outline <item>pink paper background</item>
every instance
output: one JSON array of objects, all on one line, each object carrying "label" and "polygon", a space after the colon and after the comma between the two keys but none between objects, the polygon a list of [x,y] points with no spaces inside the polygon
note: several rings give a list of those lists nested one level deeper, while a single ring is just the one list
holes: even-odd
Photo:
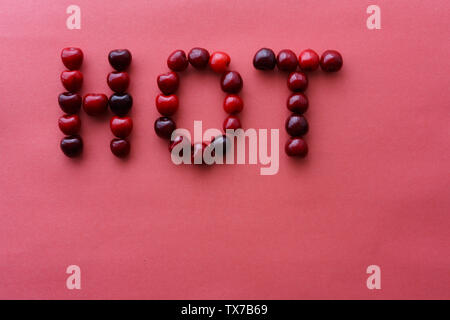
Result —
[{"label": "pink paper background", "polygon": [[[0,122],[0,298],[78,299],[83,298],[215,299],[394,298],[450,298],[449,106],[450,5],[447,0],[359,1],[196,0],[108,1],[28,1],[4,0],[0,2]],[[195,45],[230,53],[233,68],[243,74],[245,107],[241,120],[246,128],[280,128],[281,145],[288,138],[283,128],[287,116],[285,74],[257,72],[251,63],[255,51],[264,46],[278,50],[289,47],[297,53],[308,46],[320,52],[331,47],[342,52],[345,67],[336,75],[312,74],[307,92],[311,105],[307,115],[311,130],[307,137],[311,152],[306,160],[289,159],[281,149],[279,174],[272,176],[259,176],[259,165],[219,166],[212,168],[176,167],[170,160],[166,143],[154,135],[156,75],[167,70],[165,59],[174,48],[188,50]],[[62,113],[55,97],[63,91],[58,74],[64,69],[58,54],[64,46],[79,46],[85,52],[83,92],[110,92],[104,78],[111,69],[106,58],[110,49],[127,48],[133,52],[130,92],[135,100],[132,116],[136,126],[131,138],[132,153],[126,162],[113,157],[109,150],[109,116],[96,120],[81,113],[85,149],[81,160],[68,159],[60,152],[57,119]],[[204,127],[220,127],[225,116],[218,76],[189,71],[182,76],[178,125],[192,129],[193,120],[204,120]],[[67,5],[78,4],[82,11],[82,30],[68,30],[65,25]],[[382,290],[367,290],[365,269],[373,263],[382,268]],[[66,290],[66,266],[78,264],[82,271],[82,290]],[[379,4],[382,14],[382,30],[366,29],[367,5]]]}]

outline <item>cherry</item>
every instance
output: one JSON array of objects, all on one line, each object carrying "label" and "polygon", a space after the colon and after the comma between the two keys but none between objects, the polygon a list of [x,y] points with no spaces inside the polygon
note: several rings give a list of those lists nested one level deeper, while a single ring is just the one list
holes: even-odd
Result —
[{"label": "cherry", "polygon": [[341,55],[338,51],[332,50],[327,50],[321,55],[320,65],[323,71],[328,72],[335,72],[339,71],[342,67],[343,63],[343,60]]},{"label": "cherry", "polygon": [[230,114],[235,114],[241,112],[243,109],[243,101],[238,95],[232,94],[230,94],[226,96],[224,100],[223,107],[225,111],[226,112]]},{"label": "cherry", "polygon": [[73,136],[67,136],[62,139],[60,145],[60,147],[64,154],[69,157],[75,157],[81,154],[83,147],[83,142],[80,136],[76,135],[71,135]]},{"label": "cherry", "polygon": [[110,127],[112,132],[116,137],[121,138],[125,138],[130,135],[131,132],[133,127],[133,122],[131,118],[127,116],[123,117],[113,116],[110,121]]},{"label": "cherry", "polygon": [[291,72],[296,70],[298,63],[297,57],[296,56],[294,52],[288,49],[284,49],[279,52],[277,56],[277,68],[283,71],[287,71]]},{"label": "cherry", "polygon": [[179,147],[181,147],[177,156],[182,157],[183,155],[183,148],[185,145],[189,145],[190,148],[190,141],[185,136],[179,135],[175,137],[176,138],[172,141],[169,141],[169,152],[172,152],[173,149],[176,145],[181,144],[183,144]]},{"label": "cherry", "polygon": [[106,110],[107,112],[108,103],[108,99],[106,95],[104,94],[86,94],[83,99],[83,109],[88,115],[93,116],[97,116],[103,114]]},{"label": "cherry", "polygon": [[107,83],[111,90],[118,93],[122,93],[126,91],[129,85],[130,78],[127,72],[123,71],[117,72],[119,71],[113,71],[115,72],[110,72],[107,76]]},{"label": "cherry", "polygon": [[287,108],[291,111],[299,114],[303,114],[308,109],[309,103],[307,96],[302,93],[292,93],[287,100]]},{"label": "cherry", "polygon": [[166,96],[162,94],[158,94],[155,101],[156,106],[159,113],[164,116],[170,116],[174,114],[175,114],[178,109],[179,103],[178,97],[174,94]]},{"label": "cherry", "polygon": [[295,114],[291,114],[286,121],[285,126],[285,128],[287,132],[290,136],[301,136],[307,133],[309,128],[309,126],[307,120],[301,115]]},{"label": "cherry", "polygon": [[191,163],[194,164],[204,164],[203,157],[204,152],[205,150],[208,146],[209,145],[203,142],[201,143],[196,143],[192,145],[191,150]]},{"label": "cherry", "polygon": [[188,59],[190,63],[194,68],[199,69],[204,69],[208,64],[210,56],[209,52],[206,49],[197,47],[192,49],[191,50],[188,55]]},{"label": "cherry", "polygon": [[159,75],[157,78],[157,84],[159,88],[163,94],[168,95],[175,93],[179,86],[179,77],[177,73],[172,71],[167,73]]},{"label": "cherry", "polygon": [[161,117],[157,119],[156,120],[154,124],[154,128],[157,135],[162,138],[169,139],[171,138],[172,132],[176,129],[176,125],[175,123],[171,118],[167,117]]},{"label": "cherry", "polygon": [[83,53],[81,49],[72,47],[70,47],[62,49],[61,54],[61,58],[64,65],[70,70],[75,70],[79,69],[83,61]]},{"label": "cherry", "polygon": [[289,74],[287,82],[287,85],[290,90],[294,92],[298,92],[305,91],[307,88],[308,84],[308,80],[307,76],[303,72],[297,71]]},{"label": "cherry", "polygon": [[256,69],[263,70],[272,70],[274,69],[276,64],[276,59],[275,54],[272,49],[264,48],[263,48],[256,52],[256,53],[253,60],[253,64]]},{"label": "cherry", "polygon": [[69,135],[73,135],[77,134],[80,129],[81,125],[81,122],[79,116],[75,114],[71,114],[73,115],[63,115],[63,116],[59,118],[58,125],[60,129],[64,134]]},{"label": "cherry", "polygon": [[132,106],[133,102],[132,96],[127,93],[115,93],[109,97],[109,104],[111,111],[115,114],[119,116],[125,116],[130,110]]},{"label": "cherry", "polygon": [[217,151],[221,149],[222,151],[222,155],[225,155],[231,148],[231,142],[230,138],[226,135],[222,135],[220,136],[214,137],[211,142],[207,147],[208,148],[212,148],[211,151],[211,155],[215,156],[216,151],[217,149]]},{"label": "cherry", "polygon": [[83,76],[81,72],[77,70],[73,70],[75,71],[63,71],[61,74],[60,78],[63,85],[66,89],[68,91],[72,92],[76,92],[81,88],[83,81]]},{"label": "cherry", "polygon": [[212,70],[217,73],[222,73],[226,71],[229,65],[231,60],[228,54],[221,52],[215,52],[210,56],[209,65]]},{"label": "cherry", "polygon": [[110,146],[111,151],[115,156],[120,157],[125,157],[129,154],[130,150],[130,144],[127,140],[123,139],[116,138],[111,141]]},{"label": "cherry", "polygon": [[302,71],[312,71],[316,70],[319,66],[319,57],[317,53],[313,50],[311,49],[307,49],[303,51],[302,51],[299,56],[299,65]]},{"label": "cherry", "polygon": [[109,52],[108,56],[108,60],[110,64],[114,69],[118,71],[122,71],[128,68],[131,63],[132,59],[132,56],[129,50],[125,49],[117,49]]},{"label": "cherry", "polygon": [[174,71],[179,71],[177,72],[184,71],[188,66],[188,61],[185,52],[182,50],[176,50],[170,54],[167,60],[167,64],[170,69]]},{"label": "cherry", "polygon": [[285,153],[289,156],[294,157],[292,156],[300,157],[304,157],[307,155],[308,151],[308,147],[306,143],[303,139],[296,137],[290,137],[287,141],[285,147]]},{"label": "cherry", "polygon": [[58,102],[60,107],[65,113],[70,114],[78,113],[81,107],[82,101],[82,97],[78,94],[76,93],[64,92],[58,96]]},{"label": "cherry", "polygon": [[228,71],[222,75],[221,82],[221,87],[224,92],[231,93],[237,93],[242,89],[243,85],[243,81],[239,73],[235,71]]},{"label": "cherry", "polygon": [[238,130],[236,129],[242,128],[239,118],[233,115],[229,115],[224,121],[223,126],[223,130],[226,132],[227,129],[234,130]]}]

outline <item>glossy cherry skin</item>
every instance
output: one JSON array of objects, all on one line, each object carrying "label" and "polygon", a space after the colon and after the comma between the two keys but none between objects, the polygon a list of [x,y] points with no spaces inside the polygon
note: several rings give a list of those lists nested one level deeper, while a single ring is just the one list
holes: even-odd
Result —
[{"label": "glossy cherry skin", "polygon": [[130,51],[126,49],[117,49],[109,52],[108,56],[108,60],[111,66],[117,71],[123,71],[128,68],[131,63],[132,59],[132,56]]},{"label": "glossy cherry skin", "polygon": [[81,125],[81,122],[79,116],[75,114],[71,114],[73,115],[63,115],[63,116],[59,118],[58,125],[60,129],[64,134],[69,135],[73,135],[77,134],[80,129]]},{"label": "glossy cherry skin", "polygon": [[60,145],[60,147],[64,154],[69,157],[75,157],[81,154],[83,149],[83,142],[80,136],[76,135],[71,135],[73,136],[67,136],[62,139]]},{"label": "glossy cherry skin", "polygon": [[82,98],[79,94],[68,92],[62,92],[58,97],[58,102],[60,107],[65,113],[69,114],[73,114],[78,113],[81,107],[82,102]]},{"label": "glossy cherry skin", "polygon": [[341,55],[338,51],[332,50],[326,50],[322,55],[320,61],[320,65],[323,71],[328,72],[335,72],[339,71],[342,67],[343,63],[343,60]]},{"label": "glossy cherry skin", "polygon": [[158,94],[155,100],[155,102],[156,106],[159,113],[164,116],[171,116],[177,112],[179,105],[179,100],[177,96],[173,94],[167,96],[162,94]]},{"label": "glossy cherry skin", "polygon": [[298,60],[296,54],[292,51],[288,49],[284,49],[279,52],[277,56],[277,66],[279,70],[291,72],[296,70],[298,65]]},{"label": "glossy cherry skin", "polygon": [[287,85],[290,90],[294,92],[302,92],[306,90],[308,86],[308,80],[307,76],[303,72],[297,71],[289,74],[287,82]]},{"label": "glossy cherry skin", "polygon": [[170,139],[173,131],[176,129],[176,125],[174,121],[171,118],[167,117],[161,117],[155,120],[154,127],[155,131],[158,136],[165,139]]},{"label": "glossy cherry skin", "polygon": [[231,60],[228,54],[221,52],[215,52],[211,54],[209,62],[209,65],[212,70],[217,73],[222,73],[226,71],[229,65]]},{"label": "glossy cherry skin", "polygon": [[102,114],[107,111],[108,105],[108,99],[106,95],[104,94],[86,94],[83,99],[83,109],[88,115],[93,116],[97,116]]},{"label": "glossy cherry skin", "polygon": [[190,150],[191,145],[189,139],[187,139],[187,137],[181,135],[177,135],[173,141],[169,141],[169,152],[172,152],[173,148],[177,145],[181,144],[180,147],[181,148],[177,156],[182,157],[183,155],[183,149],[181,149],[188,145]]},{"label": "glossy cherry skin", "polygon": [[176,50],[170,54],[167,60],[167,64],[169,68],[173,71],[175,71],[180,72],[185,70],[188,66],[188,61],[186,55],[186,53],[182,50]]},{"label": "glossy cherry skin", "polygon": [[227,135],[223,134],[225,135],[218,136],[212,139],[211,143],[206,147],[209,148],[213,148],[211,154],[214,156],[217,150],[222,150],[222,155],[225,155],[231,148],[231,142],[230,138]]},{"label": "glossy cherry skin", "polygon": [[235,71],[228,71],[222,75],[221,82],[221,87],[224,92],[231,93],[237,93],[242,89],[243,85],[243,81],[239,73]]},{"label": "glossy cherry skin", "polygon": [[117,137],[122,139],[128,137],[132,131],[133,127],[133,122],[131,118],[127,116],[123,117],[113,116],[110,121],[110,128],[113,134]]},{"label": "glossy cherry skin", "polygon": [[61,74],[60,78],[63,85],[66,90],[70,92],[75,92],[79,91],[82,86],[83,80],[83,76],[81,72],[77,70],[72,70],[74,71],[63,71]]},{"label": "glossy cherry skin", "polygon": [[111,111],[115,114],[119,116],[124,116],[129,112],[132,107],[133,101],[132,96],[127,93],[115,93],[109,97],[109,104]]},{"label": "glossy cherry skin", "polygon": [[206,49],[197,47],[192,49],[191,50],[188,55],[188,58],[189,62],[194,68],[199,69],[203,69],[207,67],[210,57],[209,53]]},{"label": "glossy cherry skin", "polygon": [[292,93],[287,100],[287,107],[290,111],[295,113],[302,114],[307,111],[309,104],[309,102],[307,96],[302,93]]},{"label": "glossy cherry skin", "polygon": [[224,120],[223,125],[223,129],[225,133],[228,129],[232,130],[236,130],[242,128],[241,123],[238,117],[233,115],[230,115]]},{"label": "glossy cherry skin", "polygon": [[285,126],[286,131],[289,135],[294,137],[297,136],[301,136],[305,135],[308,131],[309,130],[309,126],[307,120],[301,115],[295,114],[291,114],[286,121]]},{"label": "glossy cherry skin", "polygon": [[319,56],[314,50],[310,49],[306,49],[300,53],[298,60],[299,62],[300,69],[307,72],[314,71],[319,67],[319,60],[320,60]]},{"label": "glossy cherry skin", "polygon": [[61,58],[64,65],[70,70],[76,70],[80,68],[83,61],[83,53],[81,49],[72,47],[70,47],[62,49],[61,54]]},{"label": "glossy cherry skin", "polygon": [[267,48],[263,48],[259,50],[258,50],[255,55],[253,60],[253,64],[256,69],[263,70],[273,70],[275,67],[277,61],[275,55],[275,54],[272,49]]},{"label": "glossy cherry skin", "polygon": [[118,138],[116,138],[111,141],[110,146],[111,151],[115,156],[120,157],[120,158],[125,157],[129,154],[130,150],[130,144],[127,140]]},{"label": "glossy cherry skin", "polygon": [[176,92],[179,86],[179,77],[177,73],[172,71],[167,73],[159,75],[157,78],[157,84],[159,88],[164,95],[168,95],[172,94]]},{"label": "glossy cherry skin", "polygon": [[307,155],[308,151],[308,147],[306,143],[302,138],[294,137],[290,137],[287,141],[285,145],[285,152],[288,156],[295,157],[304,157]]},{"label": "glossy cherry skin", "polygon": [[223,107],[225,111],[226,112],[230,114],[235,114],[240,113],[243,109],[244,104],[242,98],[239,96],[234,94],[230,94],[226,96],[224,100]]},{"label": "glossy cherry skin", "polygon": [[203,142],[201,143],[196,143],[191,146],[191,163],[194,164],[204,164],[203,157],[203,155],[205,150],[208,146],[209,145]]},{"label": "glossy cherry skin", "polygon": [[107,76],[107,83],[111,90],[117,93],[121,93],[125,92],[128,88],[130,80],[130,78],[127,72],[123,71],[113,71],[115,72],[110,72]]}]

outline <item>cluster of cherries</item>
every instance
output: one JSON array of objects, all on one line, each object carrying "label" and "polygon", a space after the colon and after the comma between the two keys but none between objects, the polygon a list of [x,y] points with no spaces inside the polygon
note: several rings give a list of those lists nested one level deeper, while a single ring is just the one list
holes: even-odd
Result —
[{"label": "cluster of cherries", "polygon": [[[286,49],[280,51],[276,57],[272,49],[262,48],[254,55],[253,64],[256,69],[263,70],[273,70],[276,66],[280,71],[289,72],[287,84],[292,93],[287,100],[287,107],[291,114],[287,119],[285,124],[285,128],[290,137],[285,145],[285,151],[288,156],[306,157],[308,150],[308,145],[302,137],[309,131],[309,126],[307,121],[303,114],[307,111],[309,104],[307,96],[303,92],[308,88],[308,78],[305,72],[311,72],[316,70],[320,66],[324,72],[336,72],[341,69],[343,62],[342,57],[339,52],[332,50],[325,51],[320,58],[316,52],[310,49],[307,49],[301,52],[298,58],[292,50]],[[300,71],[296,71],[299,66]]]},{"label": "cluster of cherries", "polygon": [[[177,50],[170,54],[167,60],[167,65],[171,71],[167,73],[162,74],[157,77],[157,84],[162,93],[157,95],[155,102],[157,110],[163,116],[155,120],[154,128],[157,135],[162,138],[170,140],[173,132],[176,128],[175,121],[171,118],[177,111],[179,107],[179,100],[175,93],[179,86],[179,76],[177,72],[185,71],[189,64],[196,69],[200,70],[208,67],[216,73],[221,74],[221,88],[227,94],[224,100],[223,108],[230,115],[224,120],[223,127],[224,133],[228,129],[236,130],[242,127],[239,118],[235,115],[243,110],[243,100],[238,94],[241,90],[243,86],[243,80],[238,72],[228,70],[229,65],[231,60],[228,54],[221,52],[215,52],[211,54],[205,49],[196,47],[190,50],[187,56],[183,50]],[[222,147],[225,153],[229,144],[228,137],[225,135],[213,138],[210,144],[202,143],[196,143],[191,145],[191,157],[192,163],[201,163],[201,156],[207,147],[218,148]],[[172,152],[173,148],[180,143],[192,143],[182,136],[177,136],[174,140],[169,142],[169,151]]]},{"label": "cluster of cherries", "polygon": [[110,64],[116,71],[110,72],[107,77],[108,86],[115,92],[108,98],[105,94],[89,93],[82,98],[78,92],[81,88],[83,81],[83,76],[79,69],[83,61],[83,53],[81,49],[77,48],[64,48],[61,53],[61,57],[63,64],[69,69],[61,72],[61,81],[64,87],[67,91],[60,94],[58,100],[60,107],[66,114],[59,119],[59,126],[62,132],[67,135],[61,141],[60,146],[64,154],[71,158],[80,155],[83,149],[83,142],[81,138],[78,134],[81,124],[80,118],[77,114],[82,106],[84,111],[91,116],[99,116],[105,113],[109,106],[111,110],[115,115],[110,122],[111,131],[117,137],[111,141],[110,146],[112,153],[119,157],[126,156],[130,150],[130,144],[125,138],[131,133],[133,125],[131,118],[126,116],[130,110],[133,102],[132,98],[126,91],[129,85],[129,75],[126,71],[132,60],[131,54],[127,49],[114,50],[109,53],[108,58]]}]

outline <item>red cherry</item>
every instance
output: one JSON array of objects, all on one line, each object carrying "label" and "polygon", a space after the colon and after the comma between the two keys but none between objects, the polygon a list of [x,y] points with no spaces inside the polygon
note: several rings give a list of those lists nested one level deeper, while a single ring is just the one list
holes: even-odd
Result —
[{"label": "red cherry", "polygon": [[286,121],[285,126],[285,128],[287,132],[290,136],[302,136],[308,132],[309,128],[308,122],[307,122],[306,118],[301,115],[295,114],[291,114]]},{"label": "red cherry", "polygon": [[306,143],[303,139],[296,137],[290,137],[287,141],[285,147],[285,152],[288,156],[295,157],[293,156],[300,157],[304,157],[307,155],[308,151],[308,147]]},{"label": "red cherry", "polygon": [[179,71],[177,72],[184,71],[188,66],[188,61],[185,52],[182,50],[176,50],[170,54],[167,60],[167,64],[170,69],[174,71]]},{"label": "red cherry", "polygon": [[181,148],[179,151],[178,156],[181,157],[183,156],[183,149],[187,144],[190,148],[190,142],[188,138],[187,140],[187,137],[181,135],[177,135],[173,141],[169,141],[169,152],[172,152],[173,149],[176,145],[181,144],[180,147]]},{"label": "red cherry", "polygon": [[312,71],[316,70],[319,66],[319,57],[317,53],[313,50],[311,49],[307,49],[303,51],[302,51],[299,56],[299,65],[302,71]]},{"label": "red cherry", "polygon": [[272,70],[274,69],[276,64],[276,60],[275,55],[272,49],[266,48],[260,48],[255,55],[253,60],[253,64],[256,69],[263,70]]},{"label": "red cherry", "polygon": [[287,85],[290,90],[294,92],[298,92],[305,91],[307,88],[308,84],[308,80],[307,76],[303,72],[297,71],[298,72],[293,72],[289,74],[287,82]]},{"label": "red cherry", "polygon": [[215,52],[210,56],[209,65],[212,70],[217,73],[222,73],[226,71],[229,65],[231,60],[228,54],[221,52]]},{"label": "red cherry", "polygon": [[131,132],[133,127],[133,122],[131,118],[127,116],[122,117],[114,116],[113,116],[110,121],[110,127],[112,132],[116,137],[121,138],[125,138],[130,135]]},{"label": "red cherry", "polygon": [[163,94],[168,95],[175,93],[179,86],[179,77],[177,73],[172,71],[167,73],[159,75],[157,78],[157,84],[159,88]]},{"label": "red cherry", "polygon": [[342,67],[343,64],[343,60],[341,55],[338,51],[332,50],[327,50],[322,54],[320,62],[320,65],[323,71],[328,72],[335,72],[339,71]]},{"label": "red cherry", "polygon": [[73,135],[77,134],[80,129],[81,125],[81,122],[79,116],[75,114],[71,114],[73,115],[63,115],[63,116],[59,118],[58,125],[60,129],[64,134],[69,135]]},{"label": "red cherry", "polygon": [[221,87],[224,92],[231,93],[237,93],[242,89],[243,85],[243,81],[239,73],[235,71],[228,71],[222,75],[221,82]]},{"label": "red cherry", "polygon": [[108,60],[110,64],[114,69],[118,71],[122,71],[128,68],[128,67],[131,63],[132,59],[132,56],[130,51],[126,49],[117,49],[109,52],[108,56]]},{"label": "red cherry", "polygon": [[72,47],[68,47],[70,48],[66,48],[62,49],[61,54],[61,58],[64,65],[70,70],[75,70],[79,69],[83,61],[83,53],[81,49]]},{"label": "red cherry", "polygon": [[167,117],[161,117],[157,119],[156,120],[154,124],[154,129],[157,135],[162,138],[166,139],[170,139],[173,132],[176,128],[176,124],[175,123],[171,118]]},{"label": "red cherry", "polygon": [[226,131],[227,129],[236,130],[242,128],[240,121],[238,117],[233,115],[229,115],[224,121],[223,126],[223,130]]},{"label": "red cherry", "polygon": [[82,99],[80,95],[76,93],[65,92],[60,94],[58,98],[58,102],[60,107],[65,113],[70,114],[78,113],[79,109],[81,108],[82,100]]},{"label": "red cherry", "polygon": [[210,56],[209,52],[206,49],[202,48],[192,48],[188,55],[188,59],[190,63],[193,67],[197,69],[201,69],[205,68],[208,64]]},{"label": "red cherry", "polygon": [[287,103],[287,108],[291,111],[299,114],[303,114],[308,109],[309,103],[307,96],[302,93],[294,93],[288,98]]},{"label": "red cherry", "polygon": [[107,83],[111,90],[115,92],[120,93],[126,92],[127,89],[129,85],[130,78],[127,72],[123,71],[119,72],[117,71],[113,71],[115,72],[110,72],[107,77]]},{"label": "red cherry", "polygon": [[83,99],[83,109],[88,115],[93,116],[97,116],[102,114],[107,111],[108,105],[108,97],[104,94],[86,94]]},{"label": "red cherry", "polygon": [[111,141],[110,146],[111,151],[115,156],[120,157],[125,157],[129,154],[130,150],[130,144],[127,140],[115,138]]},{"label": "red cherry", "polygon": [[178,109],[179,105],[179,101],[177,96],[173,94],[168,96],[166,96],[162,94],[158,94],[155,101],[156,106],[159,113],[164,116],[170,116],[174,114],[175,114]]},{"label": "red cherry", "polygon": [[76,135],[72,135],[74,136],[67,136],[62,139],[60,143],[60,147],[64,154],[69,157],[75,157],[81,154],[83,149],[83,142],[80,136]]},{"label": "red cherry", "polygon": [[279,70],[291,72],[296,70],[298,63],[297,57],[293,51],[288,49],[284,49],[279,52],[277,56],[277,66]]},{"label": "red cherry", "polygon": [[191,163],[194,164],[204,164],[203,157],[204,152],[208,145],[208,144],[205,143],[204,142],[200,143],[196,143],[192,145],[191,150]]},{"label": "red cherry", "polygon": [[60,78],[63,85],[66,89],[68,91],[72,92],[76,92],[81,88],[83,81],[83,76],[81,72],[77,70],[73,70],[75,71],[63,71],[61,74]]},{"label": "red cherry", "polygon": [[224,100],[223,107],[225,111],[226,112],[230,114],[234,114],[238,113],[242,111],[244,106],[243,101],[240,97],[240,96],[234,94],[230,94],[226,96]]}]

